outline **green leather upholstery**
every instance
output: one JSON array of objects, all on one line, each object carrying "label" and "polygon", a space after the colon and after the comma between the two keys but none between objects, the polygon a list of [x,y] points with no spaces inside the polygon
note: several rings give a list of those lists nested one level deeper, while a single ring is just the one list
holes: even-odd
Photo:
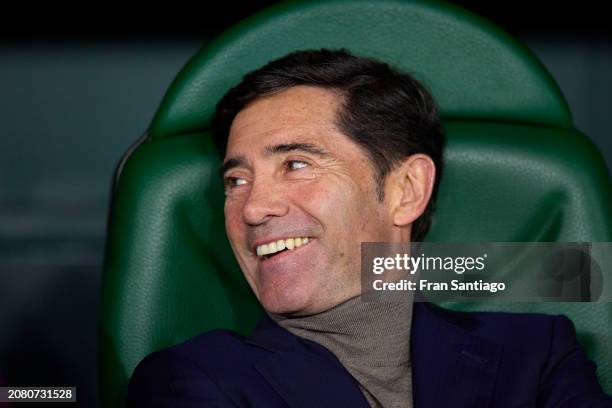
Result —
[{"label": "green leather upholstery", "polygon": [[[249,18],[200,50],[176,77],[146,134],[125,156],[118,168],[110,216],[103,282],[101,334],[101,390],[104,406],[120,406],[132,369],[145,355],[213,328],[229,328],[247,334],[262,311],[236,265],[224,231],[222,187],[217,175],[219,161],[208,133],[208,122],[219,98],[247,72],[296,49],[345,47],[356,54],[380,58],[408,71],[430,88],[440,104],[448,136],[445,173],[440,190],[439,206],[428,241],[612,241],[612,195],[609,175],[601,156],[591,142],[573,127],[567,104],[547,71],[528,49],[487,21],[453,5],[435,1],[337,1],[290,2],[277,5]],[[609,393],[612,389],[612,356],[605,352],[612,349],[612,308],[610,304],[540,304],[497,304],[495,308],[568,314],[576,323],[582,344],[598,363],[601,382]],[[453,308],[492,308],[481,304],[454,304]]]}]

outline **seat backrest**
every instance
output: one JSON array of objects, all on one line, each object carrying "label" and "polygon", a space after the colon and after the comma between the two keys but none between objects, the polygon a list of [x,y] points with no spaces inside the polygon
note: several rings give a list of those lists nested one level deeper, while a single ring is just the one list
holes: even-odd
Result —
[{"label": "seat backrest", "polygon": [[[228,328],[246,334],[262,312],[236,264],[224,232],[222,185],[217,177],[219,161],[210,137],[209,122],[217,101],[249,71],[297,49],[345,47],[355,54],[379,58],[414,75],[432,91],[440,106],[448,138],[445,173],[440,190],[438,207],[428,241],[610,241],[612,237],[610,178],[601,155],[589,140],[574,128],[566,102],[548,72],[527,48],[486,20],[453,5],[437,1],[336,1],[295,1],[276,5],[238,24],[199,51],[175,78],[146,134],[125,155],[117,169],[111,209],[103,279],[101,334],[101,390],[104,406],[121,406],[128,379],[137,363],[148,353],[178,343],[211,328]],[[601,383],[612,392],[612,356],[606,355],[612,344],[608,328],[612,326],[612,309],[609,304],[539,304],[503,304],[494,307],[516,310],[566,313],[573,319],[590,356],[599,362]],[[491,308],[491,305],[453,305],[457,308]]]}]

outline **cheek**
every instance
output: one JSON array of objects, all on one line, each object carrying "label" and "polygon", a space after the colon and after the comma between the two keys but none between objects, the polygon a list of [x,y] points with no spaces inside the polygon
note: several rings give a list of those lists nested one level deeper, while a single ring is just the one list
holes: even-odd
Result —
[{"label": "cheek", "polygon": [[324,222],[333,231],[334,235],[343,236],[342,241],[354,244],[358,241],[372,241],[385,240],[385,230],[387,223],[382,205],[377,201],[376,192],[372,190],[358,189],[349,184],[339,188],[327,188],[312,195],[312,205],[316,207]]},{"label": "cheek", "polygon": [[354,223],[358,221],[361,217],[361,210],[363,207],[363,198],[353,189],[346,185],[326,185],[322,184],[309,189],[301,195],[301,200],[309,212],[317,217],[326,230],[335,234],[350,234],[351,230],[355,227]]},{"label": "cheek", "polygon": [[236,200],[231,202],[226,202],[224,209],[225,226],[228,237],[230,240],[234,240],[244,233],[244,228],[242,223],[241,214],[241,206]]}]

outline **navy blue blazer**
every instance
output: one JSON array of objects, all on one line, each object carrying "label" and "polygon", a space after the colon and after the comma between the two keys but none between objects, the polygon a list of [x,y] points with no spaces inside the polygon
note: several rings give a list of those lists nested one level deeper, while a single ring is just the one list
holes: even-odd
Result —
[{"label": "navy blue blazer", "polygon": [[[612,407],[612,398],[603,394],[595,375],[596,368],[580,348],[571,322],[567,317],[536,314],[452,312],[426,303],[415,303],[412,325],[411,346],[414,407]],[[218,330],[207,332],[181,344],[149,355],[137,367],[129,383],[127,399],[128,407],[335,407],[352,407],[365,408],[369,406],[354,379],[331,352],[317,343],[295,336],[264,315],[251,336],[246,338],[232,331]]]}]

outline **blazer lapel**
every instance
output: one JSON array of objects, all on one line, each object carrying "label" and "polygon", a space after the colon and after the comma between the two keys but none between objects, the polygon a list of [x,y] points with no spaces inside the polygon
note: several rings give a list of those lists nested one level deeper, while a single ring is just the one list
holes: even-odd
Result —
[{"label": "blazer lapel", "polygon": [[246,341],[274,352],[259,361],[254,365],[258,371],[282,397],[290,407],[339,407],[344,406],[368,408],[369,407],[356,382],[335,356],[321,345],[306,339],[300,339],[277,324],[265,314],[252,334]]},{"label": "blazer lapel", "polygon": [[[490,407],[499,365],[503,351],[502,346],[470,333],[468,325],[473,324],[468,314],[456,314],[427,303],[418,302],[414,305],[411,333],[412,384],[414,407],[419,408],[454,406],[454,408],[469,407]],[[317,343],[304,339],[300,339],[277,324],[264,314],[257,327],[246,342],[267,349],[272,352],[254,365],[258,371],[291,407],[331,407],[346,406],[362,408],[369,407],[356,382],[332,353]]]},{"label": "blazer lapel", "polygon": [[[435,407],[452,406],[457,408],[464,407],[489,407],[493,392],[502,351],[502,346],[473,335],[461,325],[466,322],[451,322],[448,317],[453,313],[425,303],[415,303],[412,326],[411,351],[413,371],[413,397],[415,407]],[[469,321],[469,314],[462,317]]]}]

